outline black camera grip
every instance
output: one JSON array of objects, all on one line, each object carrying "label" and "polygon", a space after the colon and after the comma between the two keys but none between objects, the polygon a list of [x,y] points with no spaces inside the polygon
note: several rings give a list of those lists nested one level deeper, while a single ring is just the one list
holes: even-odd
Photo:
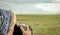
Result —
[{"label": "black camera grip", "polygon": [[[13,35],[23,35],[19,25],[15,25]],[[31,35],[33,35],[33,31],[31,27],[32,26],[29,26],[30,32],[31,30]],[[26,28],[25,29],[26,31]]]}]

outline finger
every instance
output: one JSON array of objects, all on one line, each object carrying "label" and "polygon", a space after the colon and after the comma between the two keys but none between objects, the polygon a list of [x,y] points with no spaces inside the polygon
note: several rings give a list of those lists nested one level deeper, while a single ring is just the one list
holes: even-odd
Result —
[{"label": "finger", "polygon": [[27,31],[29,31],[29,26],[27,26]]},{"label": "finger", "polygon": [[24,28],[22,27],[20,27],[21,31],[24,32],[25,32]]}]

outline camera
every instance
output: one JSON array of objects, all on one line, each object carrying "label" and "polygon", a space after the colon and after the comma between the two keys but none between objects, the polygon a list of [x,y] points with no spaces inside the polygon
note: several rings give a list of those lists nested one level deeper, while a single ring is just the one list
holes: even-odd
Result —
[{"label": "camera", "polygon": [[[17,24],[14,26],[14,30],[13,35],[23,35],[21,30],[20,27],[22,26],[26,32],[27,28],[28,27],[24,24]],[[31,35],[33,35],[32,27],[30,26],[29,25],[30,32],[31,30]]]}]

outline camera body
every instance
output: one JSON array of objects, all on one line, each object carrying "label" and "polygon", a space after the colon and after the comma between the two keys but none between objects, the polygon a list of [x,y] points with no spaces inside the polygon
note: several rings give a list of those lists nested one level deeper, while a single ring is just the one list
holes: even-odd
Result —
[{"label": "camera body", "polygon": [[[14,28],[14,30],[13,35],[23,35],[21,30],[20,27],[22,26],[26,32],[27,29],[27,26],[23,25],[25,24],[19,24],[21,25],[16,24]],[[31,30],[31,35],[33,35],[33,32],[31,26],[29,26],[30,32]]]}]

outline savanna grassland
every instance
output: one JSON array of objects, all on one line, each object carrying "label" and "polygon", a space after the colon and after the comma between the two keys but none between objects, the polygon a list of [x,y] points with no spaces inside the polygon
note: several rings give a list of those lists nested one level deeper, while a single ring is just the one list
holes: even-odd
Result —
[{"label": "savanna grassland", "polygon": [[42,15],[44,14],[40,15],[35,15],[31,14],[31,15],[26,14],[22,15],[21,14],[19,15],[15,15],[18,17],[16,18],[18,23],[26,23],[24,24],[32,26],[33,30],[33,34],[36,35],[60,35],[60,15]]}]

